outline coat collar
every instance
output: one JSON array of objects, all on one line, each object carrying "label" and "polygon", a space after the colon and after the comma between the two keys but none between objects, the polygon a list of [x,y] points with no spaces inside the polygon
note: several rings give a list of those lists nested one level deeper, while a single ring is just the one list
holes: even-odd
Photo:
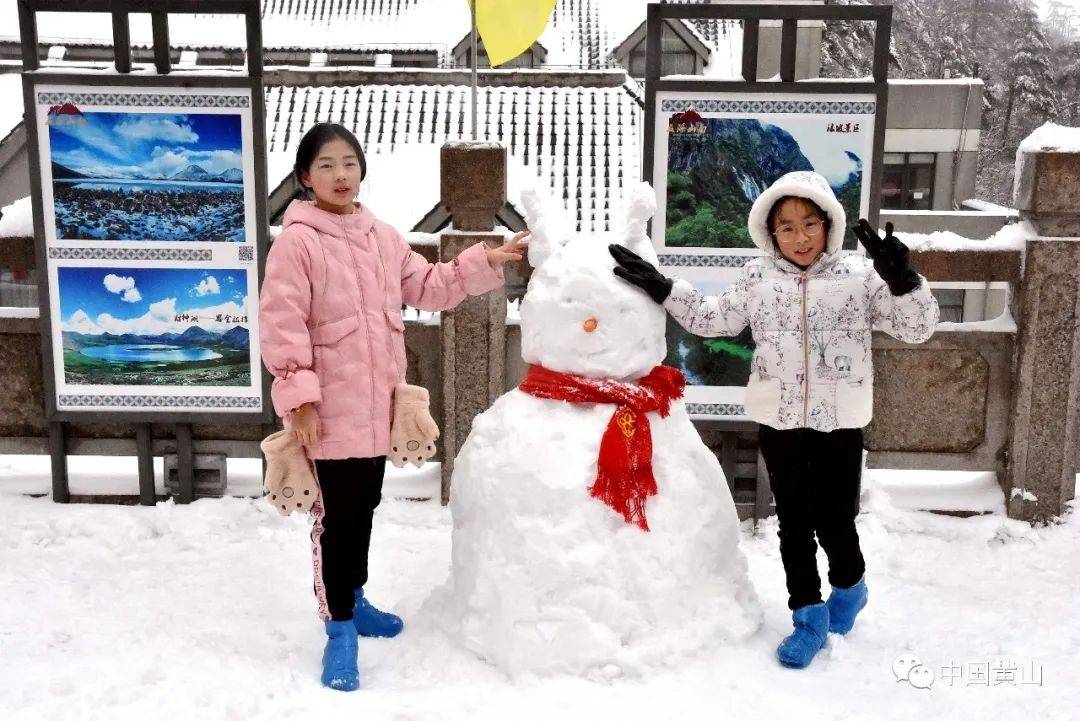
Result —
[{"label": "coat collar", "polygon": [[283,222],[283,229],[297,222],[309,226],[324,234],[340,238],[355,234],[366,235],[373,227],[376,219],[373,213],[366,206],[355,202],[356,212],[343,215],[333,213],[318,208],[314,201],[302,200],[293,200],[285,211]]}]

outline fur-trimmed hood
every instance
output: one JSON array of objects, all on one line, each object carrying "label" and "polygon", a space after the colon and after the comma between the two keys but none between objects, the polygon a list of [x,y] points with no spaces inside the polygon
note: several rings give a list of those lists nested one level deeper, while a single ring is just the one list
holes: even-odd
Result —
[{"label": "fur-trimmed hood", "polygon": [[826,179],[821,175],[812,171],[794,171],[781,176],[755,200],[748,217],[748,230],[756,246],[770,256],[775,256],[777,253],[768,224],[769,212],[776,201],[785,196],[793,196],[811,200],[827,213],[830,223],[825,252],[833,256],[841,250],[846,228],[846,216],[843,208]]}]

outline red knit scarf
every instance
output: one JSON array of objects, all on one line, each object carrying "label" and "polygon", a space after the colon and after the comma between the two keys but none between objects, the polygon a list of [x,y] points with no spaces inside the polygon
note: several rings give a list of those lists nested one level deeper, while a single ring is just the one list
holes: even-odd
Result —
[{"label": "red knit scarf", "polygon": [[649,530],[645,514],[645,501],[658,492],[652,468],[652,441],[647,412],[658,411],[662,417],[668,416],[671,401],[682,396],[686,379],[678,369],[658,365],[636,385],[564,374],[531,364],[519,389],[537,397],[580,403],[609,403],[617,406],[602,437],[598,459],[597,477],[589,491],[591,496],[600,500],[622,515],[627,523],[634,523],[645,531]]}]

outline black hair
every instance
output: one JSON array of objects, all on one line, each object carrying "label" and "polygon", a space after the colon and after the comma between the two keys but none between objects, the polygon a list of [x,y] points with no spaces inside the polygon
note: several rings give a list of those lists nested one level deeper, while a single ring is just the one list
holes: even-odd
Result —
[{"label": "black hair", "polygon": [[342,139],[348,142],[355,150],[361,169],[361,181],[366,177],[366,161],[363,149],[359,141],[352,132],[340,124],[325,122],[314,124],[302,137],[298,146],[293,171],[297,180],[303,188],[302,173],[308,172],[319,152],[326,143],[336,139]]}]

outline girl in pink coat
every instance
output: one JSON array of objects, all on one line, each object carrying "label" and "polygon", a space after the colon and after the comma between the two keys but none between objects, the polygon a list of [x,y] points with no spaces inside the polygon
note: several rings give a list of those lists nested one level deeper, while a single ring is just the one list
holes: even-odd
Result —
[{"label": "girl in pink coat", "polygon": [[299,439],[313,463],[321,497],[311,510],[316,521],[312,532],[315,593],[328,638],[323,657],[323,684],[342,691],[358,689],[357,636],[395,637],[404,625],[398,616],[377,610],[364,597],[373,511],[379,503],[390,436],[394,387],[405,378],[406,363],[402,304],[431,311],[452,309],[468,295],[481,295],[503,284],[502,263],[521,258],[523,232],[499,249],[477,243],[449,263],[430,263],[414,251],[395,229],[377,219],[370,209],[353,201],[366,172],[364,153],[354,134],[338,124],[319,123],[308,131],[299,144],[293,172],[315,199],[293,201],[285,212],[282,232],[269,250],[260,297],[261,355],[273,378],[271,395],[275,411]]}]

